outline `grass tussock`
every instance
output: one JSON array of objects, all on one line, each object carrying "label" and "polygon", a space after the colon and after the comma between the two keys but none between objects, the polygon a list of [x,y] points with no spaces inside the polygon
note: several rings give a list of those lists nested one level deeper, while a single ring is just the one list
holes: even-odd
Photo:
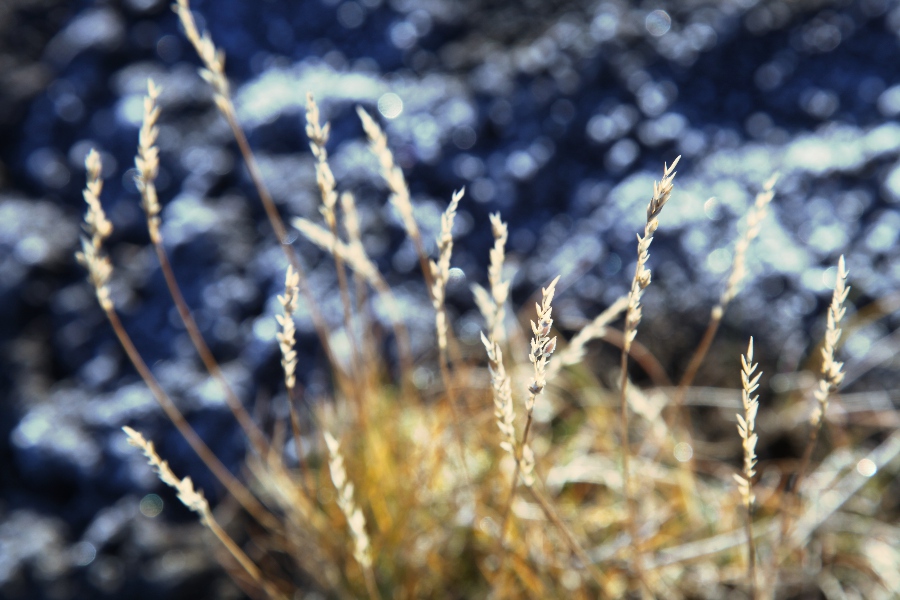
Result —
[{"label": "grass tussock", "polygon": [[[829,400],[841,387],[844,365],[835,359],[849,288],[842,256],[827,325],[807,449],[790,482],[758,480],[756,444],[767,433],[759,428],[758,374],[752,339],[744,356],[735,356],[735,397],[743,397],[737,437],[743,456],[721,456],[718,464],[700,473],[691,457],[693,440],[683,401],[744,275],[744,258],[776,191],[774,177],[763,185],[736,246],[733,268],[701,342],[676,389],[639,389],[629,382],[628,369],[643,310],[641,299],[651,282],[650,246],[664,205],[675,198],[675,159],[651,190],[631,290],[566,342],[554,328],[553,307],[558,277],[541,289],[536,307],[521,309],[531,323],[530,334],[513,330],[504,264],[507,227],[499,214],[489,217],[495,243],[489,254],[488,288],[473,287],[474,300],[484,318],[482,349],[465,348],[457,339],[444,302],[453,249],[453,223],[465,190],[454,193],[443,216],[435,257],[426,253],[406,181],[377,122],[361,108],[358,113],[402,223],[419,256],[424,284],[434,309],[436,359],[413,355],[398,302],[362,244],[353,195],[339,194],[326,152],[329,132],[311,95],[307,104],[307,128],[321,200],[321,220],[295,217],[292,223],[302,236],[334,257],[350,360],[336,360],[302,265],[290,245],[283,244],[288,264],[277,324],[290,422],[266,431],[250,417],[205,344],[178,287],[164,248],[155,186],[160,89],[149,82],[136,162],[138,183],[153,244],[175,305],[205,366],[226,391],[229,406],[248,439],[247,477],[239,480],[224,467],[194,431],[141,358],[120,321],[108,287],[114,269],[103,247],[113,228],[103,213],[100,155],[92,151],[87,158],[85,235],[78,258],[86,267],[99,302],[130,359],[176,427],[246,513],[245,520],[221,524],[189,479],[179,479],[142,434],[126,427],[129,442],[141,449],[161,478],[211,531],[223,549],[222,563],[240,587],[253,598],[298,598],[313,590],[338,598],[618,598],[769,597],[848,580],[873,597],[890,596],[889,581],[877,575],[878,557],[866,550],[875,538],[854,536],[826,524],[865,483],[848,470],[808,477]],[[200,74],[213,88],[216,106],[230,125],[278,240],[287,230],[266,189],[233,108],[221,50],[195,24],[186,0],[174,7],[203,64]],[[310,409],[297,382],[299,365],[293,316],[300,301],[308,307],[333,370],[333,398]],[[580,365],[588,343],[600,339],[620,342],[619,387],[606,388]],[[369,332],[375,298],[390,313],[399,365],[386,364]],[[431,360],[442,374],[434,389],[418,390],[410,384],[414,365]],[[876,471],[900,453],[900,443],[893,435],[866,457]],[[534,418],[538,403],[554,418]],[[285,451],[290,441],[309,453]],[[820,536],[817,547],[807,547],[811,536]],[[824,491],[828,503],[814,501]]]}]

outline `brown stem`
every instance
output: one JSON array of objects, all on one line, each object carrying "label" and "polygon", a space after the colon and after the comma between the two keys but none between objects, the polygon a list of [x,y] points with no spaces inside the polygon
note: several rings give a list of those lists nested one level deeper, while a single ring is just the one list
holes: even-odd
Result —
[{"label": "brown stem", "polygon": [[236,395],[222,372],[220,367],[205,341],[184,298],[173,272],[168,256],[161,241],[153,244],[169,291],[183,324],[207,371],[218,381],[225,391],[226,402],[238,422],[241,426],[259,456],[265,456],[269,448],[268,440],[248,413],[240,400]]},{"label": "brown stem", "polygon": [[313,479],[305,458],[302,453],[300,424],[298,415],[294,405],[293,396],[293,388],[287,388],[287,402],[289,407],[289,411],[293,438],[298,462],[301,472],[301,486],[308,498],[313,498],[311,491],[313,487],[311,483]]},{"label": "brown stem", "polygon": [[816,445],[819,432],[824,421],[824,414],[817,424],[811,428],[807,444],[796,472],[793,484],[789,482],[784,491],[779,504],[779,511],[781,513],[780,544],[783,550],[793,520],[794,506],[800,502],[800,488],[810,464],[812,455]]},{"label": "brown stem", "polygon": [[498,573],[502,576],[508,555],[508,549],[505,543],[505,536],[511,512],[511,507],[515,497],[518,480],[521,470],[521,452],[527,441],[533,421],[533,416],[532,411],[528,411],[521,445],[514,449],[513,456],[515,463],[510,492],[502,513],[500,532],[500,555],[499,562],[500,566]]},{"label": "brown stem", "polygon": [[[685,405],[686,395],[706,357],[720,325],[725,306],[718,304],[712,310],[709,322],[698,346],[695,350],[687,367],[675,391],[673,402],[674,415],[670,418],[669,426],[676,436],[685,436],[681,439],[693,446],[694,434],[693,426],[688,409]],[[701,519],[699,512],[695,507],[695,503],[688,500],[697,498],[696,467],[696,455],[692,452],[690,457],[684,461],[679,461],[679,480],[681,489],[686,501],[686,506],[689,517],[693,523],[698,524]]]},{"label": "brown stem", "polygon": [[631,538],[633,554],[633,568],[639,580],[643,579],[642,572],[640,547],[638,535],[637,516],[637,506],[632,487],[630,467],[629,426],[627,394],[628,375],[627,377],[628,352],[623,348],[621,360],[621,374],[620,387],[621,391],[620,404],[620,432],[622,449],[623,469],[623,492],[626,499],[628,513],[626,525]]},{"label": "brown stem", "polygon": [[[364,426],[366,422],[361,389],[363,384],[363,364],[360,360],[361,354],[353,324],[351,302],[343,258],[336,252],[331,252],[334,258],[343,310],[344,327],[350,344],[350,364],[353,396],[356,402]],[[339,240],[337,226],[333,217],[330,221],[331,230],[335,240]]]},{"label": "brown stem", "polygon": [[756,582],[756,555],[752,524],[753,514],[752,505],[748,504],[747,509],[746,529],[747,533],[748,559],[748,576],[750,587],[750,596],[751,600],[757,600],[758,596]]},{"label": "brown stem", "polygon": [[673,401],[676,413],[675,418],[675,424],[679,426],[680,430],[686,432],[691,440],[693,437],[692,424],[686,413],[684,405],[687,390],[692,384],[707,355],[719,327],[724,309],[720,304],[713,309],[707,328],[686,369],[677,387]]},{"label": "brown stem", "polygon": [[182,436],[215,476],[236,500],[261,524],[276,531],[281,525],[253,495],[228,470],[215,455],[187,421],[171,399],[161,387],[146,364],[127,333],[114,309],[104,311],[118,339],[133,365],[153,394],[163,410]]},{"label": "brown stem", "polygon": [[465,452],[465,447],[462,422],[460,418],[457,403],[456,389],[453,385],[448,363],[447,352],[446,348],[439,348],[439,361],[441,376],[447,395],[447,400],[450,407],[453,420],[463,473],[466,481],[466,487],[471,489],[471,477],[466,463]]},{"label": "brown stem", "polygon": [[203,515],[204,523],[213,533],[225,547],[232,556],[253,580],[265,593],[270,598],[277,600],[287,600],[285,596],[281,593],[265,579],[259,569],[253,562],[220,526],[208,510]]},{"label": "brown stem", "polygon": [[325,322],[314,296],[308,286],[306,273],[292,247],[287,241],[287,231],[269,192],[263,180],[262,175],[244,132],[236,118],[231,100],[227,99],[220,107],[231,129],[267,216],[285,255],[299,276],[299,288],[304,297],[314,325],[323,348],[330,363],[336,367],[337,363],[330,344]]},{"label": "brown stem", "polygon": [[525,427],[523,433],[523,439],[521,445],[516,449],[514,454],[515,464],[510,493],[502,515],[500,535],[500,544],[504,545],[505,534],[511,511],[511,506],[513,502],[518,482],[518,478],[521,471],[521,450],[527,443],[528,437],[533,420],[533,415],[530,410],[527,414]]},{"label": "brown stem", "polygon": [[528,490],[541,507],[545,515],[557,528],[560,532],[565,540],[571,552],[577,556],[599,587],[602,596],[605,584],[604,579],[584,550],[575,538],[573,534],[557,514],[549,500],[543,497],[541,493],[532,486],[528,486]]},{"label": "brown stem", "polygon": [[[399,314],[392,314],[396,311],[391,310],[391,314],[392,325],[396,339],[400,361],[400,367],[403,374],[402,380],[405,388],[411,383],[411,378],[413,363],[412,352],[408,332]],[[383,297],[388,305],[396,307],[399,306],[396,301],[390,288],[383,278],[379,275],[377,279],[371,282],[377,294]]]},{"label": "brown stem", "polygon": [[[655,387],[671,387],[672,383],[665,371],[665,369],[653,353],[644,345],[639,340],[633,340],[629,352],[629,358],[633,360],[648,376]],[[624,336],[622,332],[614,328],[609,327],[606,332],[600,339],[604,340],[621,350],[624,348]]]},{"label": "brown stem", "polygon": [[364,567],[363,570],[365,583],[368,595],[371,600],[381,600],[381,597],[378,591],[375,581],[374,574],[371,567]]}]

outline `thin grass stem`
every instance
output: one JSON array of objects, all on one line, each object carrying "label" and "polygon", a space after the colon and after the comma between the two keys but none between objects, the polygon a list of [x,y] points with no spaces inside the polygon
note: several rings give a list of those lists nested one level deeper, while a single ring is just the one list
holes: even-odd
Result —
[{"label": "thin grass stem", "polygon": [[228,82],[224,72],[224,52],[216,48],[208,32],[199,33],[187,0],[177,0],[173,7],[178,16],[187,37],[196,50],[204,65],[200,72],[201,77],[213,87],[215,104],[228,123],[269,221],[288,261],[300,277],[299,289],[303,295],[324,352],[332,365],[337,365],[329,340],[329,334],[317,302],[309,287],[306,272],[289,242],[286,228],[262,176],[261,171],[244,132],[237,119],[230,93]]},{"label": "thin grass stem", "polygon": [[654,184],[654,192],[646,212],[647,218],[643,237],[638,234],[638,258],[631,286],[625,319],[624,340],[621,357],[620,394],[620,433],[622,450],[623,492],[628,507],[627,528],[632,539],[633,567],[637,580],[643,580],[641,561],[641,553],[638,523],[638,509],[630,469],[629,414],[627,396],[628,374],[628,356],[642,316],[641,297],[651,281],[651,272],[646,265],[649,255],[649,248],[658,225],[658,217],[671,195],[675,173],[675,168],[680,160],[680,156],[669,166],[664,166],[663,178]]}]

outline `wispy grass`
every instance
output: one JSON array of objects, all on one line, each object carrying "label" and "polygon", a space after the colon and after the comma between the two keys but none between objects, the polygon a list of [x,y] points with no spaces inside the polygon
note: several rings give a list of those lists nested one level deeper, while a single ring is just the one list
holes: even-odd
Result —
[{"label": "wispy grass", "polygon": [[[493,238],[485,287],[474,285],[472,300],[483,316],[482,351],[456,340],[447,300],[455,217],[466,203],[462,190],[453,194],[441,221],[436,256],[427,256],[405,177],[393,160],[388,138],[373,117],[360,108],[359,115],[405,231],[418,254],[435,321],[435,358],[412,355],[402,308],[365,248],[354,197],[340,188],[328,164],[329,128],[311,95],[307,104],[307,129],[321,201],[320,218],[292,216],[290,223],[310,242],[335,258],[345,331],[351,342],[349,361],[340,362],[328,345],[332,335],[319,315],[299,259],[290,244],[282,243],[289,263],[277,326],[295,457],[287,451],[285,423],[270,432],[253,421],[197,332],[162,245],[160,204],[155,191],[160,89],[149,83],[136,160],[138,182],[150,234],[175,303],[211,376],[225,389],[230,408],[250,441],[245,481],[231,475],[196,434],[140,356],[119,319],[109,285],[115,271],[103,247],[113,228],[103,211],[100,154],[91,151],[87,159],[85,234],[77,258],[87,269],[99,303],[131,361],[181,434],[257,525],[242,521],[251,535],[230,537],[224,530],[242,522],[219,525],[201,493],[186,479],[176,478],[151,443],[129,428],[126,433],[161,477],[198,516],[241,569],[231,571],[240,585],[259,598],[291,598],[311,589],[337,598],[519,598],[726,597],[779,595],[796,582],[844,585],[879,597],[890,578],[869,577],[880,563],[865,549],[875,538],[826,527],[859,488],[900,453],[895,433],[873,451],[860,454],[855,472],[807,478],[827,407],[842,384],[844,369],[836,354],[849,294],[846,265],[841,257],[827,324],[807,450],[797,467],[794,490],[781,488],[757,455],[757,441],[772,413],[761,410],[756,393],[761,384],[752,339],[741,361],[741,407],[734,449],[700,470],[690,461],[673,465],[655,456],[691,435],[685,423],[664,421],[660,414],[669,405],[678,408],[711,347],[725,310],[744,279],[744,258],[775,193],[775,177],[763,185],[736,246],[734,266],[699,347],[684,349],[693,359],[678,388],[638,390],[627,378],[631,358],[640,366],[658,364],[649,347],[640,355],[637,337],[651,276],[650,248],[664,206],[674,197],[676,158],[653,187],[630,290],[573,336],[553,329],[558,277],[542,288],[535,310],[525,307],[530,333],[508,317],[511,281],[504,273],[508,228],[499,214],[489,216]],[[186,0],[177,0],[176,11],[202,63],[201,76],[213,87],[215,104],[230,125],[279,242],[286,241],[286,228],[269,196],[231,102],[222,52],[197,28]],[[294,314],[300,302],[312,311],[322,349],[335,375],[331,398],[307,409],[316,432],[303,432],[295,404],[303,399]],[[605,367],[618,373],[619,388],[605,386],[580,364],[592,340],[620,341],[620,364]],[[375,300],[390,313],[399,372],[370,333]],[[814,534],[836,549],[813,576],[798,551]],[[419,389],[409,384],[416,367],[441,371],[440,381]],[[709,528],[696,528],[690,510],[711,516]],[[824,487],[800,495],[802,480]],[[642,451],[630,442],[642,436]]]}]

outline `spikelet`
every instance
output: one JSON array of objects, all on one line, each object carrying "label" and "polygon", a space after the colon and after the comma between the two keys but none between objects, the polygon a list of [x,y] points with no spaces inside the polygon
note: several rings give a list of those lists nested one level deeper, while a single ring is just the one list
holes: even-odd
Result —
[{"label": "spikelet", "polygon": [[348,480],[339,443],[327,430],[324,435],[329,454],[329,468],[332,481],[338,493],[337,500],[339,507],[345,516],[354,542],[354,559],[365,569],[371,568],[372,563],[369,538],[365,529],[366,525],[365,517],[361,510],[354,504],[354,484]]},{"label": "spikelet", "polygon": [[816,427],[820,426],[827,410],[830,395],[834,393],[840,386],[844,379],[843,362],[836,361],[834,357],[837,344],[840,339],[842,332],[840,324],[847,310],[843,305],[851,289],[845,285],[848,275],[843,254],[838,262],[835,286],[831,303],[828,310],[826,331],[824,344],[821,350],[822,360],[821,372],[817,388],[814,393],[817,404],[811,416],[811,423]]},{"label": "spikelet", "polygon": [[90,280],[95,290],[98,301],[104,311],[112,311],[113,305],[108,285],[112,272],[112,263],[103,248],[103,242],[112,234],[112,225],[107,219],[99,199],[103,184],[101,176],[102,164],[99,153],[92,148],[86,157],[87,183],[83,193],[84,199],[88,206],[84,219],[83,227],[87,235],[81,237],[81,251],[76,253],[76,260],[87,268]]},{"label": "spikelet", "polygon": [[205,30],[201,33],[198,29],[194,18],[191,12],[188,0],[176,0],[172,7],[183,27],[187,38],[194,47],[204,65],[199,71],[200,76],[214,88],[214,100],[218,108],[224,113],[231,113],[231,106],[229,85],[224,71],[225,59],[224,51],[216,48],[209,33]]},{"label": "spikelet", "polygon": [[754,396],[762,372],[754,374],[758,364],[753,362],[753,340],[751,336],[746,354],[741,357],[742,369],[741,373],[742,385],[742,403],[744,410],[744,415],[736,414],[738,422],[737,428],[742,441],[744,456],[743,471],[742,475],[734,474],[734,478],[737,483],[744,504],[749,510],[755,500],[755,496],[752,492],[752,480],[756,473],[755,468],[757,460],[755,451],[758,438],[755,429],[755,422],[758,410],[758,395]]},{"label": "spikelet", "polygon": [[399,213],[408,235],[415,241],[420,239],[419,229],[414,217],[414,213],[409,190],[401,169],[395,163],[393,155],[388,146],[386,135],[373,118],[362,107],[357,107],[357,112],[366,133],[370,141],[370,149],[378,160],[381,167],[382,175],[392,193],[390,201]]},{"label": "spikelet", "polygon": [[489,214],[494,240],[494,245],[490,252],[488,274],[488,279],[490,286],[490,293],[477,283],[472,286],[473,295],[480,312],[485,320],[490,339],[501,343],[505,336],[503,325],[505,311],[505,304],[509,293],[510,281],[502,280],[502,272],[505,259],[505,248],[508,238],[508,227],[501,219],[499,213]]},{"label": "spikelet", "polygon": [[641,298],[645,289],[649,286],[651,279],[651,270],[646,266],[649,256],[649,248],[652,242],[653,236],[658,227],[658,216],[669,199],[673,188],[673,180],[676,173],[674,170],[680,160],[680,156],[669,166],[664,166],[664,175],[660,181],[654,183],[654,192],[647,209],[647,220],[643,237],[638,234],[638,260],[629,295],[629,303],[626,317],[624,335],[624,352],[628,353],[637,333],[637,328],[642,318]]},{"label": "spikelet", "polygon": [[313,155],[316,159],[315,171],[317,184],[319,188],[322,201],[321,212],[330,229],[335,230],[336,226],[335,208],[338,196],[335,190],[336,182],[332,171],[327,160],[328,156],[326,148],[330,130],[330,124],[321,125],[319,109],[312,94],[307,93],[306,132],[307,136],[310,140],[310,147]]},{"label": "spikelet", "polygon": [[331,232],[316,224],[301,217],[296,217],[291,224],[296,228],[310,241],[321,249],[334,254],[344,260],[351,269],[358,274],[368,283],[376,289],[382,289],[385,285],[376,265],[368,258],[361,244],[348,245],[337,239]]},{"label": "spikelet", "polygon": [[439,256],[437,261],[429,261],[433,280],[432,291],[432,303],[436,313],[436,327],[439,348],[443,351],[447,349],[447,324],[445,302],[446,285],[449,279],[450,263],[453,245],[452,229],[459,202],[465,191],[465,187],[454,192],[450,203],[441,218],[441,230],[437,240]]},{"label": "spikelet", "polygon": [[208,502],[200,491],[196,491],[189,476],[179,480],[174,474],[167,462],[161,459],[157,453],[152,442],[148,441],[138,431],[126,426],[122,428],[128,437],[128,444],[140,448],[151,466],[162,482],[176,490],[179,500],[192,511],[198,514],[203,523],[207,525],[211,514]]},{"label": "spikelet", "polygon": [[765,183],[762,190],[757,194],[754,205],[748,212],[745,232],[738,241],[735,247],[733,264],[730,276],[718,304],[713,309],[713,318],[721,318],[725,308],[738,293],[740,285],[746,274],[746,254],[750,244],[759,234],[762,222],[768,212],[768,208],[774,196],[774,187],[778,178],[778,174],[773,174]]},{"label": "spikelet", "polygon": [[526,410],[530,412],[533,408],[534,398],[546,387],[546,367],[551,354],[555,351],[557,337],[550,338],[549,335],[553,324],[551,303],[555,293],[555,287],[561,276],[557,276],[547,287],[542,289],[542,300],[540,304],[536,303],[537,322],[531,321],[532,335],[529,359],[534,368],[534,377],[528,389],[531,395],[526,405]]},{"label": "spikelet", "polygon": [[497,424],[502,436],[500,447],[514,456],[516,443],[514,424],[515,414],[511,391],[511,385],[510,378],[504,367],[502,351],[497,343],[489,339],[482,333],[481,338],[487,352],[495,410],[494,414],[497,420]]},{"label": "spikelet", "polygon": [[299,288],[299,276],[289,264],[286,274],[284,295],[279,295],[278,300],[283,309],[283,315],[276,315],[276,320],[282,330],[276,334],[282,355],[282,364],[285,376],[285,383],[289,393],[294,389],[296,382],[296,376],[297,354],[295,348],[295,334],[296,330],[293,318],[293,314],[297,307]]},{"label": "spikelet", "polygon": [[135,184],[142,197],[142,206],[146,214],[150,238],[152,243],[157,244],[161,242],[160,227],[160,209],[155,182],[159,167],[159,149],[156,145],[159,130],[156,124],[161,110],[156,102],[161,89],[149,78],[147,84],[148,91],[144,99],[144,108],[142,125],[139,134],[138,153],[135,158],[136,173],[135,178]]},{"label": "spikelet", "polygon": [[[529,360],[533,364],[534,374],[532,381],[528,388],[529,394],[526,400],[525,407],[529,421],[533,412],[536,398],[545,388],[547,381],[547,363],[550,357],[555,350],[557,342],[557,337],[549,337],[553,322],[551,305],[560,276],[557,276],[546,288],[542,288],[542,300],[540,304],[536,304],[537,322],[532,321],[531,325],[533,334],[529,356]],[[534,454],[526,436],[524,436],[521,451],[521,475],[523,483],[530,488],[534,483],[534,472],[535,461]]]}]

